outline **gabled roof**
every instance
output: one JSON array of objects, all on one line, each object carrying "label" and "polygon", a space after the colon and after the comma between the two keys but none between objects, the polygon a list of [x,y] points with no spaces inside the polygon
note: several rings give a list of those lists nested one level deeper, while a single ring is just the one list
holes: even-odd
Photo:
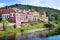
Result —
[{"label": "gabled roof", "polygon": [[44,15],[44,12],[39,12],[39,15]]},{"label": "gabled roof", "polygon": [[5,14],[9,14],[11,12],[15,12],[15,10],[5,9],[0,9],[0,13]]},{"label": "gabled roof", "polygon": [[10,12],[10,10],[1,9],[0,12],[0,13],[5,14],[9,14]]}]

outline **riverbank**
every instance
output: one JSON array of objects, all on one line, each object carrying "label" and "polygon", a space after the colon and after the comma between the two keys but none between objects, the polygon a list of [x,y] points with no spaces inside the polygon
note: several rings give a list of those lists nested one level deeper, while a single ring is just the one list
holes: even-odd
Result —
[{"label": "riverbank", "polygon": [[[7,30],[5,31],[0,31],[1,32],[0,35],[1,36],[6,36],[11,34],[22,33],[22,32],[25,34],[33,33],[38,32],[40,33],[41,37],[46,37],[46,36],[48,33],[48,28],[38,28],[29,30],[25,30],[25,31],[21,28],[16,28],[14,29]],[[23,32],[23,31],[24,31],[25,32]]]},{"label": "riverbank", "polygon": [[3,35],[14,34],[18,32],[22,32],[26,30],[35,29],[37,28],[35,27],[22,27],[20,28],[16,28],[8,29],[4,31],[5,30],[0,30],[0,35]]},{"label": "riverbank", "polygon": [[21,32],[21,28],[11,28],[13,29],[4,30],[6,31],[0,30],[0,36],[2,36],[10,34],[14,34],[18,32]]},{"label": "riverbank", "polygon": [[0,30],[0,35],[5,35],[10,34],[14,34],[18,32],[22,32],[26,30],[29,30],[39,28],[44,28],[44,24],[42,23],[34,22],[32,22],[36,24],[34,24],[30,23],[33,25],[29,26],[25,26],[20,28],[13,28],[5,30],[6,31]]},{"label": "riverbank", "polygon": [[28,30],[36,29],[41,28],[45,28],[49,26],[49,25],[53,25],[49,27],[52,27],[48,29],[51,29],[47,31],[49,31],[48,35],[50,35],[48,36],[53,35],[60,34],[60,30],[59,32],[60,28],[59,24],[57,24],[53,22],[48,25],[49,24],[44,25],[44,23],[40,22],[33,22],[32,21],[31,26],[24,26],[20,28],[13,28],[5,30],[6,31],[0,30],[0,35],[5,35],[12,34],[16,34],[18,32],[22,32]]}]

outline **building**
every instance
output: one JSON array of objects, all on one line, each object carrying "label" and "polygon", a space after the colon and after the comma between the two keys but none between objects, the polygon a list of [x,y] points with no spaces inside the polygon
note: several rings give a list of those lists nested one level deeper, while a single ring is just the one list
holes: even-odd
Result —
[{"label": "building", "polygon": [[24,22],[33,21],[33,15],[30,11],[17,9],[18,8],[11,8],[9,9],[0,11],[2,14],[2,18],[4,18],[8,20],[10,22],[14,22],[15,23],[20,22]]},{"label": "building", "polygon": [[7,20],[11,23],[17,23],[15,24],[19,25],[23,22],[26,22],[33,21],[33,14],[28,10],[22,10],[15,8],[10,8],[8,9],[4,9],[0,10],[0,13],[2,13],[2,18],[8,19]]},{"label": "building", "polygon": [[39,12],[39,18],[41,21],[48,22],[48,18],[46,14],[46,12]]},{"label": "building", "polygon": [[25,9],[23,10],[16,8],[10,8],[8,9],[2,9],[1,8],[0,13],[2,13],[2,18],[8,19],[7,20],[11,23],[15,23],[20,26],[21,23],[24,22],[37,21],[38,19],[44,21],[44,22],[48,22],[48,17],[46,16],[46,12],[38,12],[34,10],[36,9],[32,9],[26,10]]}]

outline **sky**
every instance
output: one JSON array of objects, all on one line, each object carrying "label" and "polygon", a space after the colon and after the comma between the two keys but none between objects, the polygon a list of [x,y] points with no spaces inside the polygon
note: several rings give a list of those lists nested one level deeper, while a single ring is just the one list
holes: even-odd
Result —
[{"label": "sky", "polygon": [[54,8],[60,10],[60,0],[0,0],[0,7],[2,7],[15,4],[19,4],[30,5],[36,6],[47,7]]}]

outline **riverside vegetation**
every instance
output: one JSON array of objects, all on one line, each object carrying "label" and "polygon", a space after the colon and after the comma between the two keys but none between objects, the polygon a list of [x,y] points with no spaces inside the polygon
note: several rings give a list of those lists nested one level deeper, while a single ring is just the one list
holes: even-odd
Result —
[{"label": "riverside vegetation", "polygon": [[23,32],[23,31],[32,29],[39,28],[44,28],[44,23],[37,21],[33,21],[35,22],[28,22],[32,25],[30,26],[26,26],[19,28],[13,28],[5,30],[4,29],[5,29],[4,27],[5,27],[7,26],[4,26],[3,28],[3,30],[0,30],[0,35],[5,35],[13,33],[12,34],[19,32]]},{"label": "riverside vegetation", "polygon": [[49,28],[49,34],[47,35],[53,35],[60,34],[60,30],[59,32],[60,28],[60,27],[59,23],[55,22],[50,22],[46,23],[41,21],[34,21],[32,22],[28,22],[32,25],[30,26],[26,26],[19,28],[15,28],[4,30],[0,30],[0,35],[5,35],[10,34],[14,34],[18,32],[22,32],[28,30],[39,28]]}]

